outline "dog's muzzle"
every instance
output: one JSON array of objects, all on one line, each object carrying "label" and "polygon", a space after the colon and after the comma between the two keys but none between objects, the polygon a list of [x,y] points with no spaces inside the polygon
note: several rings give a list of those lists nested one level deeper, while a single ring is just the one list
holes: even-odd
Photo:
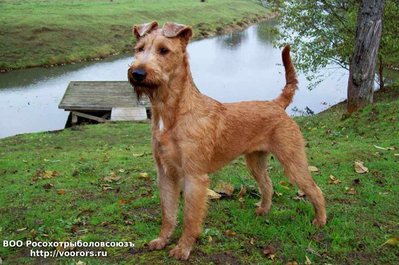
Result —
[{"label": "dog's muzzle", "polygon": [[147,75],[147,72],[143,69],[134,69],[136,70],[132,70],[131,75],[134,80],[134,81],[139,82],[140,82],[144,81]]}]

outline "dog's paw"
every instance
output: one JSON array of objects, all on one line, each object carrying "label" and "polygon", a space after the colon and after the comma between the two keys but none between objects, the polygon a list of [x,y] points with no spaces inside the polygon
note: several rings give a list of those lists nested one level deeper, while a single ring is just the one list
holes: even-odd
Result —
[{"label": "dog's paw", "polygon": [[153,240],[148,244],[149,249],[152,250],[159,250],[165,248],[166,244],[167,246],[168,241],[162,238],[157,238]]},{"label": "dog's paw", "polygon": [[326,218],[315,218],[312,223],[313,223],[313,225],[317,227],[318,228],[319,228],[323,227],[326,223]]},{"label": "dog's paw", "polygon": [[175,258],[179,260],[187,260],[189,257],[191,249],[190,247],[185,247],[178,244],[178,245],[173,248],[169,253],[170,256]]},{"label": "dog's paw", "polygon": [[262,215],[266,215],[269,211],[270,207],[269,209],[265,207],[257,207],[255,213],[256,211],[256,215],[260,216]]}]

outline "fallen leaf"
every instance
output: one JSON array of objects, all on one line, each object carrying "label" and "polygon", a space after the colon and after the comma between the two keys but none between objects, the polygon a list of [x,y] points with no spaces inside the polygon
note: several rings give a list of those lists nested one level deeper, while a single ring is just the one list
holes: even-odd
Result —
[{"label": "fallen leaf", "polygon": [[59,173],[57,171],[47,170],[44,172],[43,178],[46,178],[47,179],[55,177],[59,175]]},{"label": "fallen leaf", "polygon": [[134,223],[130,220],[126,220],[125,223],[127,225],[131,225]]},{"label": "fallen leaf", "polygon": [[144,152],[142,153],[133,153],[133,157],[142,157],[146,154]]},{"label": "fallen leaf", "polygon": [[313,166],[308,166],[308,170],[311,172],[318,172],[319,170],[317,167]]},{"label": "fallen leaf", "polygon": [[289,190],[291,185],[291,184],[285,181],[280,181],[279,183],[282,187],[283,188]]},{"label": "fallen leaf", "polygon": [[278,197],[282,196],[283,194],[279,192],[275,191],[274,194]]},{"label": "fallen leaf", "polygon": [[103,221],[100,225],[104,227],[108,226],[109,224],[110,226],[110,222],[106,221]]},{"label": "fallen leaf", "polygon": [[337,179],[335,176],[331,175],[329,177],[329,184],[337,185],[337,184],[341,183],[341,180]]},{"label": "fallen leaf", "polygon": [[280,181],[279,184],[283,186],[291,186],[291,184],[285,181]]},{"label": "fallen leaf", "polygon": [[57,193],[60,195],[64,195],[65,194],[65,190],[64,189],[61,189],[57,190]]},{"label": "fallen leaf", "polygon": [[110,185],[106,184],[101,184],[102,189],[103,191],[112,190],[112,187]]},{"label": "fallen leaf", "polygon": [[306,258],[305,263],[305,265],[311,265],[312,263],[310,259],[309,260],[308,256],[305,255],[305,260]]},{"label": "fallen leaf", "polygon": [[47,183],[43,185],[43,188],[46,190],[48,190],[54,187],[54,185],[50,183]]},{"label": "fallen leaf", "polygon": [[213,240],[212,236],[209,235],[208,238],[208,243],[211,243]]},{"label": "fallen leaf", "polygon": [[82,261],[79,260],[76,264],[77,265],[86,265],[86,263]]},{"label": "fallen leaf", "polygon": [[55,177],[59,175],[59,173],[58,171],[48,170],[44,171],[43,169],[38,169],[35,173],[33,177],[32,176],[32,181],[35,182],[38,180],[45,179],[50,179]]},{"label": "fallen leaf", "polygon": [[37,231],[35,229],[31,229],[29,232],[30,236],[34,238],[35,237],[37,236]]},{"label": "fallen leaf", "polygon": [[123,169],[119,169],[118,172],[120,173],[124,173],[126,171]]},{"label": "fallen leaf", "polygon": [[252,245],[256,244],[255,243],[255,239],[253,238],[251,238],[249,243]]},{"label": "fallen leaf", "polygon": [[22,227],[24,228],[20,228],[15,231],[17,232],[22,232],[26,230],[28,228],[26,227]]},{"label": "fallen leaf", "polygon": [[271,245],[269,245],[265,247],[262,252],[263,252],[264,255],[269,259],[274,260],[274,259],[276,255],[276,249]]},{"label": "fallen leaf", "polygon": [[118,201],[119,206],[120,205],[124,205],[128,203],[128,200],[121,199],[119,200]]},{"label": "fallen leaf", "polygon": [[216,200],[221,198],[221,195],[210,189],[207,189],[207,196],[212,200]]},{"label": "fallen leaf", "polygon": [[109,162],[110,158],[109,154],[107,153],[104,154],[103,162]]},{"label": "fallen leaf", "polygon": [[287,262],[286,265],[297,265],[299,264],[295,261],[289,261],[291,262]]},{"label": "fallen leaf", "polygon": [[373,146],[376,148],[382,150],[389,150],[386,148],[375,145]]},{"label": "fallen leaf", "polygon": [[146,172],[142,172],[139,174],[139,178],[141,179],[145,179],[146,180],[150,179],[150,177],[148,173]]},{"label": "fallen leaf", "polygon": [[226,236],[228,236],[233,237],[237,235],[235,231],[229,229],[225,231],[224,234]]},{"label": "fallen leaf", "polygon": [[346,187],[346,193],[350,195],[356,195],[357,193],[355,189],[356,188],[351,187],[351,188]]},{"label": "fallen leaf", "polygon": [[375,148],[382,150],[395,150],[395,148],[396,147],[392,146],[385,148],[380,146],[374,145]]},{"label": "fallen leaf", "polygon": [[116,175],[114,172],[111,172],[110,176],[104,177],[104,181],[108,182],[112,183],[110,182],[115,182],[121,179],[121,177]]},{"label": "fallen leaf", "polygon": [[399,237],[392,237],[394,238],[390,238],[379,247],[383,247],[383,246],[388,244],[389,245],[394,246],[398,246],[399,244]]},{"label": "fallen leaf", "polygon": [[215,190],[215,192],[219,193],[221,195],[226,195],[227,197],[231,197],[234,191],[234,186],[232,184],[225,182],[219,182],[216,187]]},{"label": "fallen leaf", "polygon": [[362,161],[355,161],[355,171],[360,174],[361,174],[369,172],[368,168],[364,166],[364,165]]}]

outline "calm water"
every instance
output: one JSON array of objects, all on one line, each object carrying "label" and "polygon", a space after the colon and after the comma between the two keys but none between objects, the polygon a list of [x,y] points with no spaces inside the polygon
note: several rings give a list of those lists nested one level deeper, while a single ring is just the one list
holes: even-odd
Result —
[{"label": "calm water", "polygon": [[[281,54],[279,49],[274,49],[271,43],[272,37],[270,33],[271,22],[263,22],[244,31],[194,42],[189,45],[191,70],[195,81],[201,92],[223,102],[230,102],[246,100],[266,100],[275,98],[280,92],[284,85],[284,69],[281,63]],[[123,56],[101,61],[49,68],[39,68],[16,71],[0,75],[0,138],[22,133],[62,129],[68,116],[67,112],[58,109],[58,105],[70,81],[126,80],[126,70],[132,60],[132,56]],[[303,75],[299,75],[300,88],[288,110],[290,114],[299,114],[308,108],[317,113],[345,99],[348,72],[335,66],[331,66],[318,73],[328,77],[311,91],[307,89],[309,83]]]}]

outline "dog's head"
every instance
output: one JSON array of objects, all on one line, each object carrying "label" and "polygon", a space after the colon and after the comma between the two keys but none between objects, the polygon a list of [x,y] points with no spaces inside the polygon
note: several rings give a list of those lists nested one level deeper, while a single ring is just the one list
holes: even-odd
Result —
[{"label": "dog's head", "polygon": [[143,93],[151,98],[155,97],[158,89],[168,84],[182,72],[183,68],[188,66],[186,51],[186,47],[192,35],[192,31],[191,27],[174,23],[165,23],[162,28],[158,28],[158,22],[154,22],[133,26],[133,33],[137,40],[135,48],[135,54],[133,63],[128,70],[128,77],[129,81],[133,86],[139,98]]}]

